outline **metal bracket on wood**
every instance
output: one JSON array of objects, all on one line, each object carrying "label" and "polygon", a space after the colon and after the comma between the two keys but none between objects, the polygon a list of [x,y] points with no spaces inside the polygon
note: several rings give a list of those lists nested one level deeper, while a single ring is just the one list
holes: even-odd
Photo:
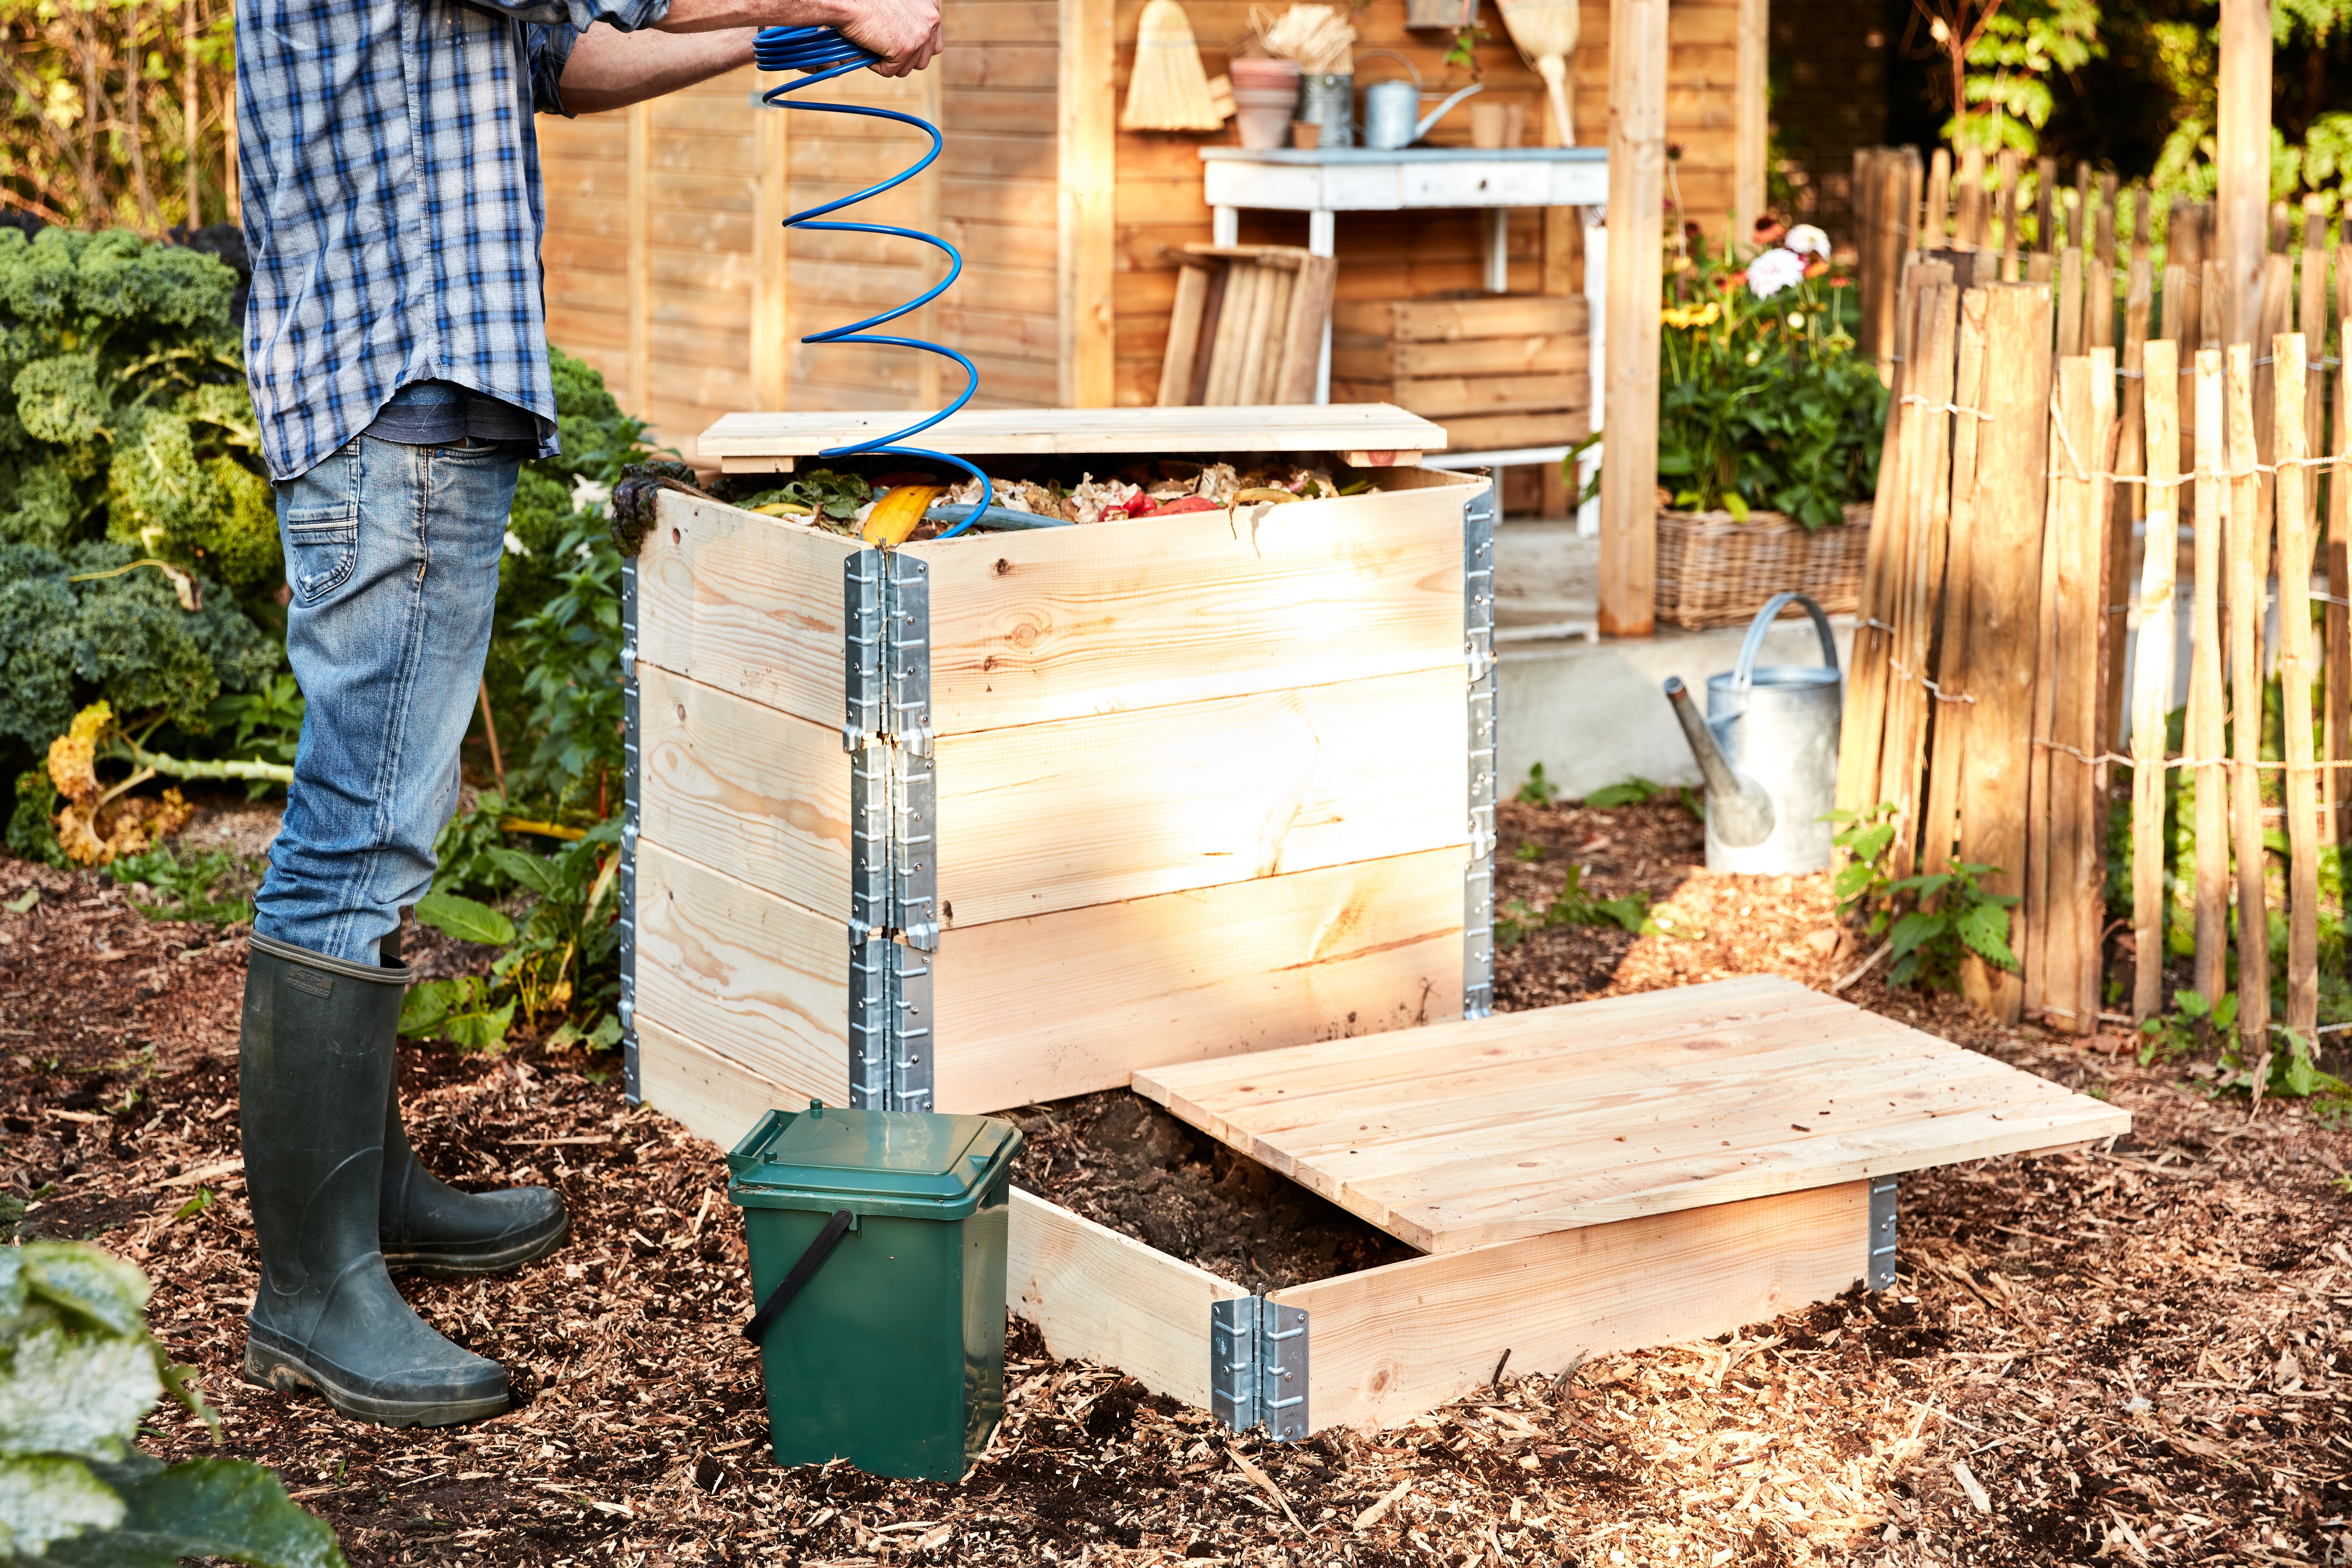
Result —
[{"label": "metal bracket on wood", "polygon": [[632,557],[622,559],[622,632],[621,664],[624,680],[625,724],[624,727],[625,795],[621,862],[618,876],[618,916],[620,989],[618,1014],[622,1028],[623,1088],[628,1103],[639,1103],[641,1097],[640,1051],[634,1021],[636,947],[635,938],[636,848],[640,831],[639,685],[635,668],[638,620],[637,559]]},{"label": "metal bracket on wood", "polygon": [[1296,1442],[1309,1436],[1308,1375],[1309,1315],[1303,1308],[1279,1305],[1260,1295],[1213,1302],[1210,1340],[1211,1414],[1231,1429],[1243,1432],[1262,1426],[1273,1441]]},{"label": "metal bracket on wood", "polygon": [[1871,1291],[1889,1290],[1895,1284],[1897,1254],[1897,1182],[1893,1175],[1870,1177],[1869,1202],[1868,1260],[1864,1285]]},{"label": "metal bracket on wood", "polygon": [[1479,1019],[1491,1014],[1493,997],[1494,855],[1496,843],[1497,738],[1496,679],[1494,649],[1494,543],[1498,486],[1492,481],[1464,504],[1464,549],[1465,659],[1468,680],[1468,822],[1470,858],[1465,875],[1464,915],[1464,1018]]},{"label": "metal bracket on wood", "polygon": [[850,1102],[856,1107],[928,1111],[933,1097],[930,954],[938,946],[935,788],[931,755],[927,562],[887,551],[866,549],[845,558],[845,747],[851,755],[852,874],[850,933]]}]

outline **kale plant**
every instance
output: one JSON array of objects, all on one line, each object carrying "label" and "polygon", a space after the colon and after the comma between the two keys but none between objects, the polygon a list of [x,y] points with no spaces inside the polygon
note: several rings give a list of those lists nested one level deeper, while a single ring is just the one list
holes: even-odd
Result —
[{"label": "kale plant", "polygon": [[250,1461],[205,1457],[166,1466],[132,1446],[142,1421],[166,1391],[218,1433],[218,1420],[145,1327],[149,1283],[137,1268],[94,1247],[78,1243],[33,1242],[0,1249],[0,1564],[9,1568],[163,1568],[188,1556],[224,1560],[265,1568],[342,1568],[346,1561],[329,1525],[290,1500],[277,1475]]},{"label": "kale plant", "polygon": [[237,275],[211,255],[148,242],[124,230],[92,234],[51,227],[28,239],[17,229],[0,230],[0,541],[60,549],[103,535],[204,573],[252,601],[275,591],[281,571],[270,488],[257,455],[258,434],[230,311]]}]

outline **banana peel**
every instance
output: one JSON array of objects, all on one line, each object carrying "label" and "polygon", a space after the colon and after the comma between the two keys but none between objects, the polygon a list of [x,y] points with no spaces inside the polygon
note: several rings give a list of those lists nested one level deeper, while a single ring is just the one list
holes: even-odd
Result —
[{"label": "banana peel", "polygon": [[1286,489],[1272,486],[1254,486],[1237,491],[1233,502],[1234,507],[1265,503],[1278,504],[1297,502],[1301,497]]},{"label": "banana peel", "polygon": [[814,508],[807,505],[788,501],[778,501],[762,504],[752,508],[755,512],[773,517],[806,517],[814,515]]},{"label": "banana peel", "polygon": [[862,528],[861,538],[866,542],[890,549],[905,542],[922,521],[929,507],[946,491],[944,486],[903,484],[889,490],[873,505]]}]

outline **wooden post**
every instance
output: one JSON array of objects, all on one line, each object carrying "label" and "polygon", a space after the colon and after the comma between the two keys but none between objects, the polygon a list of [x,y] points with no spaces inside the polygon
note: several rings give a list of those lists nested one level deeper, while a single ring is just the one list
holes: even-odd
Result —
[{"label": "wooden post", "polygon": [[2239,1025],[2242,1052],[2250,1062],[2266,1052],[2270,1020],[2266,897],[2266,856],[2261,823],[2259,751],[2263,704],[2263,638],[2269,559],[2269,517],[2263,514],[2254,427],[2252,346],[2241,341],[2227,349],[2229,461],[2231,491],[2228,538],[2233,758],[2232,816],[2237,864]]},{"label": "wooden post", "polygon": [[2313,659],[2309,593],[2313,564],[2312,537],[2303,493],[2307,486],[2304,375],[2297,372],[2306,348],[2301,333],[2285,333],[2272,339],[2276,386],[2274,437],[2280,634],[2278,666],[2281,685],[2284,771],[2284,814],[2290,850],[2288,913],[2289,933],[2285,1025],[2315,1045],[2317,1019],[2317,908],[2318,894],[2317,796],[2312,720]]},{"label": "wooden post", "polygon": [[782,225],[791,211],[790,125],[793,111],[762,108],[755,111],[760,167],[755,193],[751,359],[757,407],[763,412],[784,411],[789,398],[791,351],[788,315],[789,234]]},{"label": "wooden post", "polygon": [[2221,0],[2219,38],[2217,154],[2218,200],[2216,243],[2210,253],[2223,265],[2225,340],[2231,345],[2258,341],[2260,293],[2270,188],[2273,45],[2271,6],[2266,0]]},{"label": "wooden post", "polygon": [[1755,220],[1766,211],[1768,131],[1768,65],[1769,0],[1737,0],[1734,104],[1733,230],[1736,240],[1751,240]]},{"label": "wooden post", "polygon": [[[2020,653],[2035,640],[2047,479],[2052,302],[2046,287],[2002,285],[1988,290],[1981,409],[1991,417],[1980,423],[1968,609],[1968,644],[1973,650],[2005,649],[2003,658],[1972,659],[1969,692],[1973,698],[1958,795],[1960,859],[1995,867],[1982,881],[1988,891],[2018,895],[2025,883],[2027,768],[2037,671]],[[1963,964],[1963,983],[1973,1004],[1998,1021],[2015,1023],[2023,996],[2018,976],[1989,967],[1972,956]]]},{"label": "wooden post", "polygon": [[2018,282],[2020,276],[2019,197],[2020,171],[2018,155],[2014,149],[2004,149],[1998,154],[1997,177],[1999,191],[2001,263],[2000,281]]},{"label": "wooden post", "polygon": [[2095,239],[2085,265],[2084,341],[2086,349],[2116,345],[2116,305],[2113,273],[2116,251],[2116,233],[2113,175],[2103,176],[2100,203],[2095,218],[2088,219]]},{"label": "wooden post", "polygon": [[1906,390],[1922,401],[1904,406],[1902,424],[1903,481],[1908,492],[1903,558],[1894,564],[1893,626],[1880,789],[1895,806],[1898,830],[1889,864],[1897,878],[1913,873],[1921,809],[1920,775],[1927,743],[1930,698],[1925,684],[1935,628],[1933,610],[1943,575],[1950,488],[1948,434],[1953,417],[1944,411],[1953,395],[1956,290],[1950,282],[1938,280],[1921,288]]},{"label": "wooden post", "polygon": [[2205,348],[2195,354],[2194,544],[2195,566],[2190,644],[2191,674],[2184,749],[2198,764],[2195,769],[2194,988],[2210,1002],[2217,1001],[2226,988],[2227,917],[2230,856],[2226,793],[2223,659],[2220,608],[2231,489],[2221,477],[2226,455],[2222,362],[2219,350]]},{"label": "wooden post", "polygon": [[2173,684],[2172,659],[2176,634],[2175,586],[2179,472],[2177,347],[2161,340],[2145,346],[2142,357],[2147,464],[2146,536],[2139,595],[2140,622],[2136,658],[2132,753],[2134,758],[2133,854],[2135,956],[2134,1019],[2141,1020],[2162,1011],[2163,972],[2167,947],[2164,918],[2163,826],[2166,789],[2166,722]]},{"label": "wooden post", "polygon": [[631,415],[651,419],[652,302],[650,191],[652,181],[652,105],[641,101],[627,108],[626,246],[627,312],[629,351],[627,391]]},{"label": "wooden post", "polygon": [[1114,402],[1115,371],[1112,284],[1115,255],[1115,50],[1112,0],[1060,0],[1057,93],[1057,311],[1061,349],[1060,397],[1066,408],[1108,407]]},{"label": "wooden post", "polygon": [[2352,758],[2352,615],[2346,603],[2352,599],[2352,463],[2345,460],[2352,455],[2352,356],[2343,350],[2352,344],[2352,246],[2337,251],[2338,367],[2335,387],[2331,431],[2326,450],[2337,459],[2330,467],[2326,549],[2329,601],[2326,618],[2326,687],[2328,716],[2331,799],[2336,807],[2329,837],[2341,849],[2347,845],[2352,781],[2342,765]]},{"label": "wooden post", "polygon": [[1952,159],[1950,149],[1939,146],[1933,152],[1929,162],[1924,203],[1919,225],[1917,247],[1926,250],[1941,250],[1948,247]]},{"label": "wooden post", "polygon": [[[2326,402],[2324,358],[2327,337],[2326,225],[2321,196],[2306,197],[2304,207],[2304,242],[2300,262],[2299,299],[2294,329],[2310,347],[2309,362],[2305,365],[2305,432],[2306,453],[2318,453],[2322,450]],[[2315,523],[2318,484],[2308,479],[2305,486],[2305,526]]]},{"label": "wooden post", "polygon": [[1959,410],[1953,421],[1950,508],[1943,580],[1937,681],[1942,696],[1932,703],[1931,771],[1922,826],[1923,868],[1932,873],[1949,870],[1957,835],[1960,760],[1968,745],[1971,681],[1968,638],[1969,590],[1974,578],[1975,516],[1982,402],[1988,294],[1978,287],[1962,293],[1953,401]]},{"label": "wooden post", "polygon": [[1955,192],[1955,246],[1965,250],[1982,250],[1988,242],[1990,215],[1985,185],[1985,159],[1982,148],[1972,146],[1963,151]]},{"label": "wooden post", "polygon": [[[1583,249],[1580,214],[1574,207],[1549,207],[1541,211],[1541,293],[1552,297],[1568,297],[1582,292]],[[1547,518],[1571,517],[1577,513],[1576,496],[1562,464],[1548,463],[1540,465],[1539,515]],[[1541,145],[1559,145],[1561,134],[1556,113],[1543,113],[1537,116]],[[1601,324],[1594,321],[1589,325],[1589,342],[1597,337]],[[1590,417],[1598,420],[1601,412],[1596,407]]]},{"label": "wooden post", "polygon": [[1655,524],[1667,20],[1667,0],[1612,0],[1609,125],[1608,362],[1605,417],[1608,454],[1603,468],[1598,622],[1603,634],[1647,636],[1654,629]]}]

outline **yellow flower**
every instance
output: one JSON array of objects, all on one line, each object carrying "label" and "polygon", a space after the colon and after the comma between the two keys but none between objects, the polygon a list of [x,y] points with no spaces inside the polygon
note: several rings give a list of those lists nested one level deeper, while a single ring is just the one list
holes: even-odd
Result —
[{"label": "yellow flower", "polygon": [[1684,329],[1701,328],[1711,325],[1721,318],[1720,304],[1709,300],[1705,305],[1661,308],[1661,320],[1664,325]]}]

